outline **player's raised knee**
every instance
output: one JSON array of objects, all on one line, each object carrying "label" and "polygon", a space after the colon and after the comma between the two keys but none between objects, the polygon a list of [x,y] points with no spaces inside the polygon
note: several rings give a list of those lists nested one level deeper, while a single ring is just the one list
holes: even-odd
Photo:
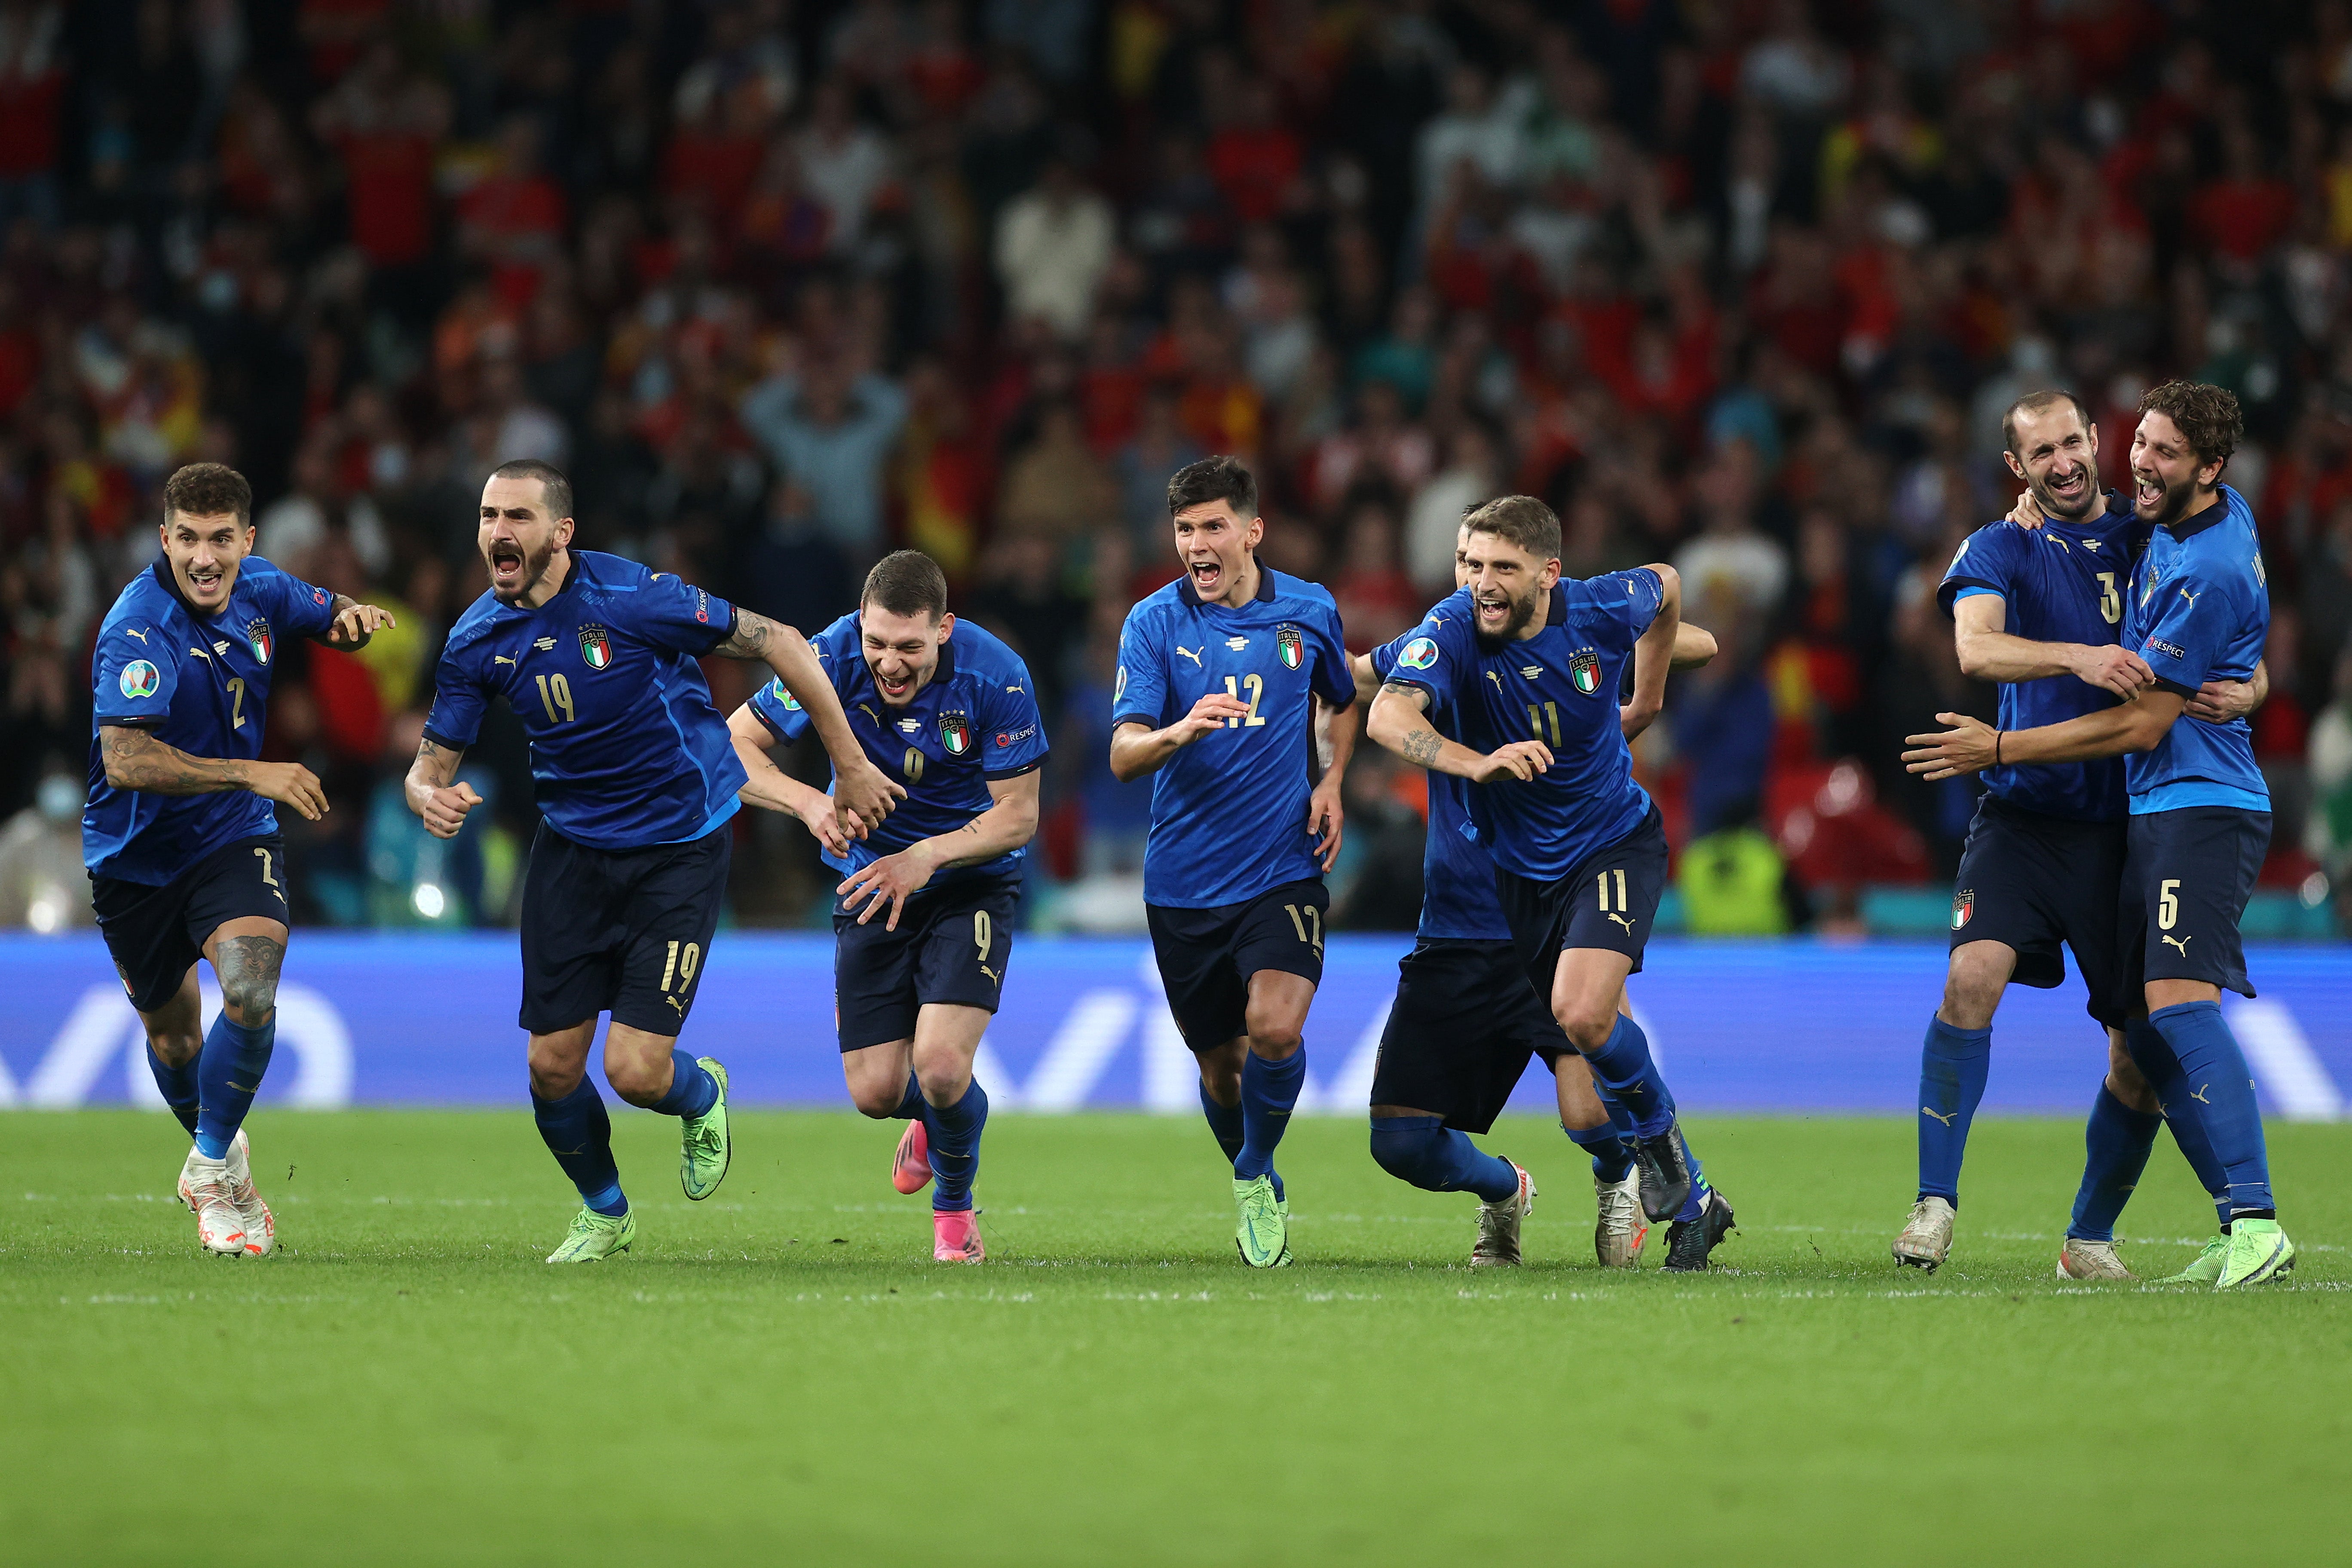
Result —
[{"label": "player's raised knee", "polygon": [[274,1015],[276,994],[284,945],[264,935],[229,938],[218,943],[215,965],[226,1009],[246,1027],[258,1027]]},{"label": "player's raised knee", "polygon": [[1939,1015],[1948,1023],[1964,1030],[1989,1027],[2015,963],[2015,953],[2003,943],[1975,942],[1952,951]]},{"label": "player's raised knee", "polygon": [[1285,1060],[1297,1052],[1303,1043],[1303,1021],[1290,1016],[1259,1016],[1254,1013],[1249,1016],[1247,1024],[1251,1053],[1269,1060]]}]

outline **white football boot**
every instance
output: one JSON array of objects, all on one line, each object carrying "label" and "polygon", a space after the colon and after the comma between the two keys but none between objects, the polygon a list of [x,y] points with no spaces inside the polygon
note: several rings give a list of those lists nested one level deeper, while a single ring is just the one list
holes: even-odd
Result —
[{"label": "white football boot", "polygon": [[[238,1130],[225,1162],[230,1176],[230,1200],[238,1212],[243,1226],[245,1254],[251,1256],[268,1256],[275,1248],[274,1215],[258,1194],[251,1176],[249,1142],[243,1129]],[[200,1214],[191,1182],[199,1162],[193,1145],[181,1174],[177,1191],[179,1201]]]},{"label": "white football boot", "polygon": [[1910,1212],[1904,1227],[1891,1246],[1892,1256],[1899,1265],[1921,1268],[1931,1274],[1947,1259],[1952,1242],[1955,1211],[1953,1205],[1940,1195],[1920,1198]]},{"label": "white football boot", "polygon": [[1650,1226],[1640,1203],[1637,1173],[1630,1173],[1622,1182],[1609,1183],[1595,1177],[1594,1185],[1598,1218],[1594,1237],[1597,1259],[1603,1268],[1637,1268]]},{"label": "white football boot", "polygon": [[2093,1281],[2134,1280],[2139,1278],[2125,1266],[2116,1252],[2115,1243],[2069,1237],[2064,1241],[2057,1266],[2057,1279]]}]

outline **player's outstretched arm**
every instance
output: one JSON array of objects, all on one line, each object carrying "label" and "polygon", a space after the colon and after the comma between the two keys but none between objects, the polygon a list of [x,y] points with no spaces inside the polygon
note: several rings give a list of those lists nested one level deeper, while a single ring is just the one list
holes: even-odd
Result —
[{"label": "player's outstretched arm", "polygon": [[464,754],[464,750],[442,745],[428,737],[421,742],[419,751],[404,780],[404,798],[410,809],[420,816],[430,834],[444,839],[456,837],[469,810],[482,799],[468,783],[451,784]]},{"label": "player's outstretched arm", "polygon": [[1425,714],[1430,699],[1427,689],[1408,682],[1390,680],[1381,687],[1371,706],[1366,726],[1372,740],[1414,765],[1486,784],[1512,778],[1524,782],[1549,769],[1553,759],[1549,749],[1536,740],[1508,744],[1487,755],[1442,737],[1429,723]]},{"label": "player's outstretched arm", "polygon": [[839,698],[808,643],[796,629],[738,607],[735,629],[712,651],[723,657],[765,662],[803,710],[834,763],[836,781],[834,802],[842,832],[861,840],[906,796],[905,787],[890,781],[866,755],[855,738]]},{"label": "player's outstretched arm", "polygon": [[1350,661],[1350,672],[1355,686],[1357,704],[1368,707],[1377,695],[1381,685],[1381,679],[1369,655],[1355,655]]},{"label": "player's outstretched arm", "polygon": [[1318,862],[1327,874],[1336,864],[1344,835],[1344,774],[1355,749],[1361,727],[1362,702],[1355,702],[1344,709],[1329,710],[1328,735],[1330,751],[1329,762],[1310,796],[1307,829],[1316,839]]},{"label": "player's outstretched arm", "polygon": [[330,809],[320,780],[301,764],[194,757],[163,742],[146,729],[136,725],[105,724],[100,726],[101,754],[107,783],[118,789],[170,795],[193,795],[244,789],[294,807],[306,820],[319,820]]},{"label": "player's outstretched arm", "polygon": [[1959,599],[1954,607],[1956,650],[1962,671],[1972,678],[2007,684],[2069,674],[2127,701],[2154,683],[2154,673],[2138,655],[2119,646],[2039,642],[2005,632],[2006,600],[1999,594],[1977,593]]},{"label": "player's outstretched arm", "polygon": [[2157,747],[2186,709],[2179,692],[2158,689],[2132,701],[2053,725],[2004,732],[1964,714],[1938,713],[1937,721],[1951,727],[1943,731],[1906,737],[1910,749],[1902,753],[1908,771],[1933,782],[1975,773],[1995,765],[2076,762],[2147,752]]},{"label": "player's outstretched arm", "polygon": [[747,782],[739,792],[740,798],[753,805],[797,817],[830,852],[845,855],[849,841],[840,826],[831,796],[781,771],[768,754],[776,742],[773,734],[747,703],[739,707],[729,719],[729,731],[736,752],[748,774]]},{"label": "player's outstretched arm", "polygon": [[332,622],[328,630],[315,640],[345,651],[355,651],[366,646],[375,630],[396,626],[396,619],[390,612],[379,606],[360,603],[344,595],[336,594],[332,603]]},{"label": "player's outstretched arm", "polygon": [[1621,710],[1621,729],[1629,741],[1645,730],[1663,710],[1665,684],[1678,647],[1681,626],[1681,587],[1678,573],[1671,565],[1654,563],[1644,568],[1656,575],[1662,590],[1659,609],[1634,645],[1634,679],[1632,698]]},{"label": "player's outstretched arm", "polygon": [[857,922],[864,925],[887,907],[886,929],[894,931],[905,900],[927,884],[931,876],[943,868],[989,861],[1029,843],[1038,826],[1041,771],[1034,768],[1019,775],[987,781],[992,802],[990,808],[959,829],[919,841],[896,853],[868,863],[837,886],[846,910],[864,905]]},{"label": "player's outstretched arm", "polygon": [[1180,749],[1231,723],[1247,719],[1249,706],[1235,697],[1221,692],[1202,695],[1187,714],[1171,724],[1154,730],[1134,721],[1117,725],[1111,740],[1109,765],[1114,776],[1124,784],[1155,772]]},{"label": "player's outstretched arm", "polygon": [[1706,629],[1685,621],[1678,625],[1673,650],[1671,668],[1676,672],[1702,667],[1711,662],[1718,651],[1717,639]]}]

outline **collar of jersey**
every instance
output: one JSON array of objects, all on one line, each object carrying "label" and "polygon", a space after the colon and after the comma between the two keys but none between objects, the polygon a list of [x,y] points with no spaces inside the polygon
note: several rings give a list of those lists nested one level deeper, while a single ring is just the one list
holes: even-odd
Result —
[{"label": "collar of jersey", "polygon": [[2218,493],[2216,502],[2183,523],[2161,525],[2177,542],[2183,542],[2224,520],[2230,513],[2226,493]]},{"label": "collar of jersey", "polygon": [[[1273,572],[1259,563],[1260,584],[1254,597],[1255,603],[1271,603],[1276,597]],[[1188,572],[1179,581],[1180,598],[1190,607],[1203,607],[1205,602],[1200,597]]]},{"label": "collar of jersey", "polygon": [[1570,605],[1567,591],[1567,580],[1557,581],[1549,603],[1545,625],[1528,638],[1492,638],[1476,630],[1475,601],[1472,615],[1472,633],[1474,639],[1483,651],[1490,655],[1501,652],[1522,640],[1531,642],[1548,631],[1565,629]]},{"label": "collar of jersey", "polygon": [[500,611],[529,619],[556,606],[583,579],[584,564],[580,552],[572,551],[570,567],[562,584],[554,595],[539,606],[533,607],[499,599],[493,594],[491,599]]}]

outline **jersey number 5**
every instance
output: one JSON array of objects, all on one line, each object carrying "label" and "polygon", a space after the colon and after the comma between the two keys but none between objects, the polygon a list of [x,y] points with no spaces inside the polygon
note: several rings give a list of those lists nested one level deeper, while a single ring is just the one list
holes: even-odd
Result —
[{"label": "jersey number 5", "polygon": [[2099,610],[2104,619],[2110,625],[2119,624],[2121,613],[2120,595],[2116,584],[2116,573],[2103,572],[2096,574],[2102,591],[2099,602]]}]

